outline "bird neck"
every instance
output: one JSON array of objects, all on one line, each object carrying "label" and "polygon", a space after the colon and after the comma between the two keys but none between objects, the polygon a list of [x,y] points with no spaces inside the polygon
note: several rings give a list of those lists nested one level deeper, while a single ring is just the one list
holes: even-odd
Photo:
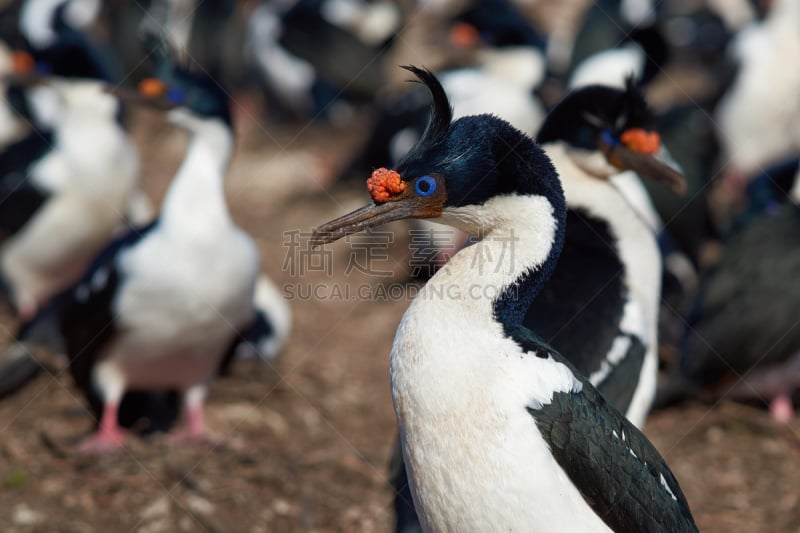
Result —
[{"label": "bird neck", "polygon": [[224,178],[233,148],[233,137],[229,127],[220,121],[210,120],[193,124],[186,155],[165,197],[161,218],[166,227],[175,226],[182,228],[200,228],[212,223],[228,225],[231,221],[224,194]]},{"label": "bird neck", "polygon": [[789,195],[790,201],[796,204],[800,205],[800,171],[799,169],[796,175]]},{"label": "bird neck", "polygon": [[454,224],[480,239],[480,245],[466,250],[460,266],[472,286],[482,286],[491,301],[491,315],[506,328],[522,324],[526,312],[552,273],[563,245],[566,217],[566,203],[558,175],[549,158],[530,138],[509,127],[499,127],[492,133],[497,140],[492,148],[498,178],[509,193],[496,195],[482,205],[451,209],[451,212],[461,210],[467,222]]},{"label": "bird neck", "polygon": [[571,148],[565,141],[554,141],[543,146],[547,154],[559,170],[560,179],[570,208],[582,208],[613,226],[620,237],[632,233],[638,234],[643,224],[652,235],[660,231],[662,224],[645,188],[638,176],[631,171],[620,171],[616,168],[611,176],[596,172],[586,166],[588,152]]},{"label": "bird neck", "polygon": [[14,142],[20,140],[27,130],[26,125],[5,97],[8,89],[6,83],[0,83],[0,113],[0,150],[4,150],[8,146]]},{"label": "bird neck", "polygon": [[[460,306],[475,307],[480,313],[489,315],[506,327],[521,324],[525,313],[553,270],[562,245],[566,212],[563,205],[554,205],[547,197],[510,194],[496,197],[477,207],[451,209],[447,216],[460,219],[480,221],[483,229],[478,233],[479,241],[461,251],[430,280],[426,289],[432,296],[439,290],[446,299],[456,295]],[[460,223],[453,223],[457,227],[465,227]]]}]

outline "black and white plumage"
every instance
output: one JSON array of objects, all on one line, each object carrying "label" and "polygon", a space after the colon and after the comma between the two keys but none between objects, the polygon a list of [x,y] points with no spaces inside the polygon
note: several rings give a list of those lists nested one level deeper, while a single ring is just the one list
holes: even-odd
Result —
[{"label": "black and white plumage", "polygon": [[[706,107],[699,107],[694,100],[691,104],[670,109],[657,116],[663,149],[660,157],[678,168],[686,179],[687,192],[683,197],[668,193],[660,186],[649,180],[644,183],[646,201],[648,205],[646,216],[652,221],[652,228],[678,247],[671,252],[687,258],[695,268],[700,264],[706,246],[717,241],[718,236],[711,218],[708,200],[709,178],[714,175],[712,170],[717,162],[717,142],[714,126]],[[589,83],[598,83],[621,89],[625,87],[625,78],[631,72],[641,73],[642,69],[633,67],[626,52],[614,50],[605,55],[595,64],[591,58],[571,84],[572,89],[579,89]],[[618,181],[625,182],[617,184],[623,187],[636,181],[634,173],[623,173]]]},{"label": "black and white plumage", "polygon": [[[657,331],[662,265],[653,222],[654,210],[636,172],[680,190],[684,183],[677,173],[622,141],[629,132],[638,130],[653,135],[653,118],[640,92],[630,80],[625,90],[601,86],[589,86],[571,93],[550,113],[537,138],[559,173],[568,205],[566,239],[556,269],[526,315],[525,324],[562,353],[568,353],[570,362],[598,388],[608,400],[638,427],[642,426],[655,393],[657,366]],[[630,148],[638,156],[622,161],[615,159],[605,143],[610,141]]]},{"label": "black and white plumage", "polygon": [[800,20],[800,4],[791,0],[778,0],[773,3],[767,18],[759,24],[745,28],[731,44],[729,51],[738,59],[740,66],[732,85],[715,111],[714,117],[720,129],[723,152],[735,171],[746,176],[754,176],[781,159],[794,155],[800,150],[800,103],[796,96],[800,90],[800,72],[794,68],[796,51],[800,48],[800,35],[797,30]]},{"label": "black and white plumage", "polygon": [[800,295],[794,282],[800,262],[800,173],[796,162],[788,166],[795,173],[792,187],[781,190],[775,175],[769,176],[765,185],[770,191],[760,191],[751,212],[746,214],[724,242],[720,258],[700,279],[698,291],[688,317],[679,374],[670,377],[659,392],[658,404],[662,407],[688,397],[752,399],[769,404],[773,416],[780,422],[792,421],[793,416],[792,393],[800,387],[800,333],[797,328],[795,310],[800,302]]},{"label": "black and white plumage", "polygon": [[[522,325],[523,315],[552,272],[563,242],[566,207],[558,176],[546,155],[526,136],[503,121],[487,115],[465,117],[452,123],[448,100],[440,84],[430,72],[410,68],[433,94],[434,108],[425,136],[398,165],[397,175],[382,169],[370,179],[374,203],[319,227],[314,242],[321,245],[366,228],[402,218],[418,217],[437,218],[483,239],[460,252],[428,282],[406,312],[397,331],[391,355],[392,393],[414,500],[425,531],[445,531],[463,528],[479,531],[540,530],[588,531],[631,530],[696,531],[688,506],[675,479],[653,446],[558,353]],[[513,237],[513,254],[506,248]]]},{"label": "black and white plumage", "polygon": [[[617,138],[632,128],[650,129],[653,121],[642,96],[633,86],[620,90],[608,87],[590,86],[571,93],[549,115],[542,127],[539,140],[558,172],[567,202],[566,230],[563,247],[553,273],[526,313],[524,323],[555,349],[569,357],[570,363],[596,387],[604,397],[638,427],[642,427],[656,391],[657,357],[657,330],[662,264],[654,228],[646,213],[654,211],[635,172],[616,173],[629,168],[591,164],[591,152],[602,154],[602,136],[610,134]],[[391,481],[399,495],[395,505],[398,512],[398,531],[414,521],[413,507],[409,508],[409,497],[401,492],[408,483],[401,457],[396,457]],[[668,169],[664,169],[674,186],[680,184]],[[624,190],[616,187],[621,179],[626,182]]]},{"label": "black and white plumage", "polygon": [[268,96],[284,110],[299,117],[310,118],[326,117],[335,121],[347,114],[346,107],[339,105],[346,99],[369,99],[385,83],[379,58],[388,49],[402,21],[402,13],[398,6],[386,0],[300,0],[289,2],[262,2],[249,16],[246,49],[250,59],[263,82]]},{"label": "black and white plumage", "polygon": [[211,79],[190,73],[162,57],[158,72],[166,86],[163,96],[138,96],[116,89],[118,96],[135,99],[167,109],[169,121],[187,130],[191,137],[187,154],[166,195],[160,217],[145,230],[134,230],[100,255],[79,283],[57,299],[59,325],[76,383],[104,406],[97,433],[82,443],[83,451],[102,451],[120,446],[125,439],[118,426],[117,417],[125,393],[130,390],[159,391],[175,390],[181,393],[188,418],[188,438],[203,438],[202,404],[208,387],[235,338],[246,328],[253,316],[253,296],[258,270],[258,254],[253,240],[232,222],[223,193],[223,180],[234,145],[227,96]]},{"label": "black and white plumage", "polygon": [[116,97],[108,93],[101,80],[113,80],[113,62],[105,53],[103,46],[87,37],[82,30],[94,20],[100,7],[96,0],[29,0],[23,3],[19,18],[20,32],[30,53],[27,62],[32,71],[15,73],[9,80],[8,100],[17,115],[31,127],[28,135],[10,146],[0,156],[0,178],[4,201],[0,207],[4,243],[0,252],[0,270],[12,302],[23,320],[28,320],[55,294],[77,281],[92,259],[109,241],[117,229],[128,221],[140,224],[152,219],[149,202],[138,187],[139,167],[138,153],[122,124],[122,106]]},{"label": "black and white plumage", "polygon": [[91,80],[69,80],[58,78],[48,78],[36,82],[47,87],[59,101],[59,108],[54,121],[52,133],[36,132],[9,148],[3,156],[4,160],[21,156],[22,161],[3,168],[2,187],[8,196],[0,209],[7,238],[0,249],[0,268],[15,307],[22,318],[28,320],[55,293],[75,282],[97,253],[111,238],[113,233],[125,219],[127,206],[138,189],[139,165],[138,152],[118,119],[120,104],[117,98],[107,92],[103,83]]}]

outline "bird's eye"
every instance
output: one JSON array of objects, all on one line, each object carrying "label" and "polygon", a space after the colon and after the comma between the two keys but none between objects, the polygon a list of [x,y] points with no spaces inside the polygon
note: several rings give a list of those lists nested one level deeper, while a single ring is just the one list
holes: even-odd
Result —
[{"label": "bird's eye", "polygon": [[436,188],[436,183],[435,179],[429,176],[422,176],[416,181],[415,186],[416,193],[420,196],[429,196],[435,192]]},{"label": "bird's eye", "polygon": [[180,105],[184,103],[186,99],[186,94],[184,90],[180,88],[174,87],[168,89],[166,94],[166,98],[168,102],[174,105]]}]

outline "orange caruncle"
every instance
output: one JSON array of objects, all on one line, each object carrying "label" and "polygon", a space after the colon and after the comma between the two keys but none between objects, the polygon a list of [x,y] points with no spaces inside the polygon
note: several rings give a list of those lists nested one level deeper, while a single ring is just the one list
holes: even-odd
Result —
[{"label": "orange caruncle", "polygon": [[166,92],[166,86],[159,79],[153,78],[146,78],[139,83],[139,91],[143,96],[152,97],[158,97],[162,95]]},{"label": "orange caruncle", "polygon": [[15,51],[12,56],[13,71],[20,74],[32,72],[36,64],[33,58],[29,53],[24,51]]},{"label": "orange caruncle", "polygon": [[367,187],[374,201],[378,203],[384,203],[392,197],[400,194],[406,189],[406,183],[402,181],[401,176],[395,171],[384,168],[380,168],[373,171],[372,175],[367,181]]},{"label": "orange caruncle", "polygon": [[660,149],[660,138],[657,132],[650,132],[637,128],[625,130],[620,137],[621,142],[627,147],[633,151],[645,154],[654,154]]}]

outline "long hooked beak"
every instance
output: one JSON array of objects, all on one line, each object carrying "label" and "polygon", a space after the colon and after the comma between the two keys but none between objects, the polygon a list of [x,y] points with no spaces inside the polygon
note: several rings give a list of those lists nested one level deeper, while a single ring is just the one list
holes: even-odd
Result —
[{"label": "long hooked beak", "polygon": [[138,90],[120,86],[107,86],[105,89],[106,92],[113,95],[124,102],[136,105],[142,105],[152,107],[163,111],[167,111],[176,108],[179,104],[170,100],[167,96],[167,88],[160,80],[153,78],[149,78],[140,83]]},{"label": "long hooked beak", "polygon": [[369,204],[329,222],[322,224],[314,230],[310,243],[314,247],[334,242],[345,236],[394,221],[409,218],[427,218],[439,216],[435,214],[427,214],[409,201],[402,201],[389,202],[381,204]]},{"label": "long hooked beak", "polygon": [[419,194],[396,172],[382,168],[375,170],[367,182],[368,188],[373,198],[373,202],[339,218],[321,225],[315,229],[310,242],[314,247],[333,242],[347,235],[398,220],[412,218],[436,218],[442,215],[446,199],[446,192],[443,184],[437,187],[435,181],[429,176],[422,179],[430,180],[432,188],[428,194]]},{"label": "long hooked beak", "polygon": [[663,183],[678,195],[685,195],[687,191],[687,184],[683,175],[651,154],[635,151],[621,143],[612,146],[601,139],[599,147],[611,164],[622,170],[632,170],[640,176],[646,178]]},{"label": "long hooked beak", "polygon": [[48,77],[45,75],[32,71],[28,72],[15,72],[2,77],[2,81],[13,87],[31,87],[46,84]]}]

